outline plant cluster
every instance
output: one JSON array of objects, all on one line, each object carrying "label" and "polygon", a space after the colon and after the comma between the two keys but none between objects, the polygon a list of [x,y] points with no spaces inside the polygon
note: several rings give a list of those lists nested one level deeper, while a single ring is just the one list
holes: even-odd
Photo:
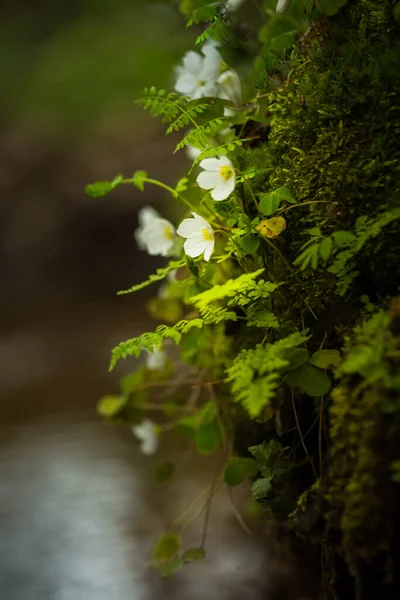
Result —
[{"label": "plant cluster", "polygon": [[[200,454],[217,453],[221,461],[220,473],[203,494],[204,533],[199,547],[181,550],[181,532],[172,528],[161,536],[154,547],[153,562],[163,575],[171,574],[186,563],[203,558],[211,499],[223,485],[236,486],[249,478],[259,510],[321,549],[322,580],[327,598],[337,598],[344,580],[357,598],[376,598],[377,589],[389,589],[397,579],[390,559],[400,554],[395,538],[394,502],[399,495],[400,382],[398,372],[400,340],[398,289],[399,285],[400,151],[400,49],[399,6],[390,0],[265,0],[261,2],[182,0],[179,5],[188,25],[198,29],[197,50],[188,52],[175,72],[175,92],[147,88],[139,104],[167,126],[167,133],[183,133],[174,151],[186,151],[192,166],[173,188],[138,170],[130,177],[87,185],[86,192],[99,197],[124,184],[142,191],[148,185],[160,186],[182,207],[182,218],[175,226],[151,207],[141,209],[136,239],[140,249],[167,258],[169,262],[147,280],[119,293],[124,295],[162,281],[157,294],[148,302],[149,313],[160,323],[155,330],[120,343],[112,352],[111,369],[122,359],[144,355],[146,360],[121,382],[121,394],[100,399],[99,412],[110,421],[130,423],[144,453],[153,454],[163,433],[175,428],[189,437]],[[176,465],[168,461],[156,469],[161,482],[173,476]],[[234,509],[240,523],[247,529],[245,518]],[[179,355],[168,351],[171,345],[179,346]]]}]

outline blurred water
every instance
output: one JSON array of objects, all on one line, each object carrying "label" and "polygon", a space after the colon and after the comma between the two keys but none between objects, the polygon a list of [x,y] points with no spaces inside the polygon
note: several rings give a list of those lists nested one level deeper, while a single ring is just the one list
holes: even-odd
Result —
[{"label": "blurred water", "polygon": [[[207,546],[207,560],[187,567],[171,579],[163,580],[147,565],[151,544],[193,496],[211,481],[215,471],[214,461],[192,456],[178,471],[176,485],[154,483],[153,471],[157,462],[187,450],[179,447],[171,436],[161,448],[160,457],[148,458],[141,456],[128,429],[105,425],[95,414],[95,402],[102,393],[116,390],[116,378],[107,375],[108,349],[118,341],[144,327],[144,316],[113,303],[62,308],[7,327],[0,339],[1,450],[0,459],[0,597],[5,600],[148,600],[164,596],[174,599],[204,599],[263,598],[270,577],[265,545],[257,536],[249,537],[238,525],[226,497],[217,497],[212,507]],[[202,523],[197,523],[184,534],[186,544],[199,545]]]}]

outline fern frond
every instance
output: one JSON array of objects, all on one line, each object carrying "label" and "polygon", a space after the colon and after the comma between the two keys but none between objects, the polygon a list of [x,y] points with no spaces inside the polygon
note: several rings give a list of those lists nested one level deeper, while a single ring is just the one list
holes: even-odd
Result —
[{"label": "fern frond", "polygon": [[173,327],[165,325],[159,325],[154,332],[147,332],[137,337],[118,344],[112,351],[112,355],[109,370],[112,371],[118,362],[122,359],[133,356],[138,358],[143,350],[152,351],[161,344],[164,339],[171,338],[177,345],[181,340],[182,336],[189,332],[193,327],[202,328],[204,324],[203,320],[199,318],[191,320],[181,320]]},{"label": "fern frond", "polygon": [[265,270],[263,268],[251,273],[246,273],[235,279],[231,279],[222,285],[216,285],[202,293],[192,297],[191,301],[200,312],[206,310],[214,303],[221,300],[234,297],[238,294],[244,293],[245,289]]},{"label": "fern frond", "polygon": [[227,377],[226,381],[231,383],[231,389],[234,399],[242,404],[252,418],[258,417],[264,407],[268,405],[275,395],[275,391],[281,381],[283,372],[290,363],[286,357],[289,351],[304,343],[309,338],[301,332],[296,332],[272,344],[263,345],[259,344],[253,349],[242,350],[227,370]]},{"label": "fern frond", "polygon": [[221,117],[216,118],[211,120],[204,124],[200,125],[195,129],[192,129],[177,145],[174,151],[174,153],[188,145],[200,146],[204,146],[204,138],[210,137],[214,136],[217,132],[226,126],[227,120]]},{"label": "fern frond", "polygon": [[203,150],[199,156],[195,158],[194,163],[195,165],[205,158],[228,154],[226,152],[233,152],[236,148],[240,146],[245,142],[250,140],[252,138],[243,138],[230,141],[221,145],[210,147]]},{"label": "fern frond", "polygon": [[135,292],[140,290],[154,283],[162,280],[168,276],[168,274],[175,270],[183,267],[186,263],[185,259],[182,260],[172,261],[165,267],[157,269],[155,274],[151,274],[147,280],[139,284],[137,284],[128,289],[119,291],[116,295],[122,295]]}]

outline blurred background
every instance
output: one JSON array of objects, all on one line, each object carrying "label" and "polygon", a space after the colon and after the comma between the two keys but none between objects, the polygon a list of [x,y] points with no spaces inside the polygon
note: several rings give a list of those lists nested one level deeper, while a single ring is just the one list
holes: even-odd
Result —
[{"label": "blurred background", "polygon": [[[145,85],[171,86],[173,69],[195,38],[172,3],[137,0],[3,0],[0,9],[0,259],[2,290],[0,297],[0,394],[1,410],[0,471],[0,597],[5,600],[149,600],[162,598],[203,600],[264,597],[271,588],[264,541],[241,531],[225,496],[213,503],[208,539],[208,560],[183,570],[172,579],[162,580],[148,565],[149,552],[155,538],[186,503],[214,477],[209,460],[191,457],[179,471],[176,485],[154,483],[153,472],[159,458],[143,458],[129,429],[106,426],[95,414],[96,400],[103,394],[116,391],[118,379],[127,365],[112,375],[107,373],[111,346],[150,327],[143,306],[144,295],[116,297],[116,291],[140,281],[160,263],[137,251],[133,236],[137,223],[137,212],[141,205],[151,204],[168,216],[174,209],[159,190],[148,188],[142,193],[124,186],[106,198],[90,199],[82,192],[87,183],[144,168],[154,177],[173,184],[183,173],[187,157],[172,154],[175,140],[166,138],[159,124],[133,104]],[[163,459],[183,452],[173,439],[167,439],[160,451]],[[201,524],[195,524],[184,541],[197,545]]]}]

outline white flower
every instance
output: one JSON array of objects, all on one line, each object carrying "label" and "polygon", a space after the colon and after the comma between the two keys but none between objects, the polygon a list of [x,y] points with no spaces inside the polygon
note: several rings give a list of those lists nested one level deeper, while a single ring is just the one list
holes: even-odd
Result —
[{"label": "white flower", "polygon": [[189,145],[187,145],[186,148],[186,153],[189,159],[193,161],[201,154],[202,150],[193,146]]},{"label": "white flower", "polygon": [[224,99],[230,100],[236,107],[240,107],[242,104],[242,91],[240,79],[237,73],[233,70],[230,69],[223,72],[219,77],[217,81],[219,88],[218,97]]},{"label": "white flower", "polygon": [[217,201],[224,200],[232,193],[235,187],[236,180],[235,171],[231,162],[226,156],[222,156],[219,158],[207,158],[200,162],[200,166],[203,170],[198,176],[196,180],[201,189],[212,190],[211,195],[213,199]]},{"label": "white flower", "polygon": [[193,258],[197,257],[204,253],[204,260],[208,261],[209,260],[214,249],[215,241],[213,229],[207,221],[195,212],[192,212],[193,218],[187,218],[182,221],[177,230],[178,235],[187,238],[184,244],[184,250],[187,255]]},{"label": "white flower", "polygon": [[159,255],[166,256],[174,242],[175,234],[175,228],[169,221],[161,217],[161,215],[151,207],[145,207],[138,212],[139,227],[135,232],[135,237],[139,247],[143,250],[146,250],[151,256]]},{"label": "white flower", "polygon": [[140,443],[140,450],[143,454],[148,455],[152,455],[157,451],[159,444],[158,431],[156,426],[154,422],[149,419],[144,419],[139,425],[135,425],[131,427],[132,433],[139,439]]},{"label": "white flower", "polygon": [[152,352],[146,350],[146,357],[145,364],[147,369],[152,370],[161,370],[166,367],[167,359],[167,355],[163,349],[155,347]]},{"label": "white flower", "polygon": [[278,0],[276,7],[276,13],[278,14],[282,14],[288,8],[291,1],[292,0]]},{"label": "white flower", "polygon": [[183,66],[178,67],[177,72],[178,76],[175,85],[175,90],[179,93],[188,96],[193,99],[210,96],[215,96],[218,88],[217,81],[222,63],[222,58],[216,48],[210,45],[205,45],[202,50],[204,57],[194,51],[190,51],[183,57]]},{"label": "white flower", "polygon": [[244,0],[227,0],[226,5],[226,9],[231,11],[235,11],[243,4]]}]

